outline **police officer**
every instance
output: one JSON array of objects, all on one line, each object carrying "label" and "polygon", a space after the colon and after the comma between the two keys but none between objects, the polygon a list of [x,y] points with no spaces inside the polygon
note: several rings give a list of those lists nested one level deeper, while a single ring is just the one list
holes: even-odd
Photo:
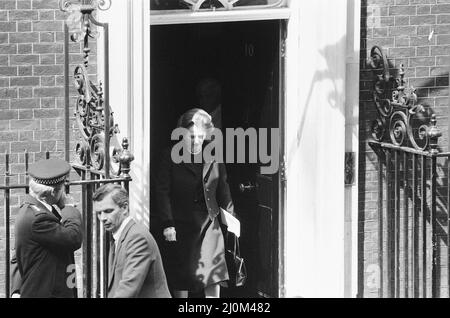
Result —
[{"label": "police officer", "polygon": [[30,195],[27,195],[17,215],[15,225],[15,249],[16,254],[12,261],[12,270],[13,276],[11,293],[24,298],[73,298],[77,296],[74,255],[74,251],[80,248],[82,243],[82,221],[80,212],[74,207],[65,204],[64,182],[71,167],[67,162],[57,159],[41,160],[30,166],[29,173],[31,177],[29,184]]}]

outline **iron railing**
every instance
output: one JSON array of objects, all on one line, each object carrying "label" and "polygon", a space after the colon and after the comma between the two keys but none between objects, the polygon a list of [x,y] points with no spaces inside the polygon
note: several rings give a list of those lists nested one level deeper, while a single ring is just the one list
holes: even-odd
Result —
[{"label": "iron railing", "polygon": [[[449,222],[448,216],[450,196],[449,188],[450,176],[450,153],[431,154],[430,152],[419,151],[373,141],[369,143],[378,155],[378,260],[380,268],[380,282],[379,297],[439,297],[442,288],[447,289],[450,285],[450,272],[448,272],[446,281],[441,280],[441,267],[449,266],[450,260],[445,258],[442,254],[441,244],[446,245],[447,255],[450,255],[449,244],[450,238],[448,234]],[[447,176],[438,175],[438,170],[443,171]]]},{"label": "iron railing", "polygon": [[[372,125],[372,139],[368,142],[378,156],[378,262],[380,269],[379,297],[440,297],[442,289],[448,289],[450,285],[450,269],[447,270],[447,280],[441,279],[441,266],[449,266],[450,244],[448,211],[450,207],[450,153],[441,153],[437,143],[441,134],[437,126],[436,116],[417,102],[417,97],[414,89],[406,87],[404,77],[405,73],[402,64],[395,79],[391,74],[392,70],[382,49],[375,46],[371,51],[370,65],[375,76],[373,95],[375,105],[379,116]],[[442,256],[442,244],[446,247],[447,258]]]},{"label": "iron railing", "polygon": [[[60,10],[70,13],[64,26],[65,74],[65,160],[70,163],[78,175],[78,180],[71,180],[66,182],[66,193],[73,191],[81,194],[81,203],[78,207],[82,212],[83,217],[84,235],[82,249],[82,296],[87,298],[96,297],[107,297],[108,286],[107,249],[109,245],[109,237],[103,227],[93,215],[92,200],[92,195],[100,185],[108,183],[121,183],[128,191],[131,180],[130,173],[130,165],[134,158],[129,149],[128,139],[124,138],[121,145],[117,145],[111,149],[110,145],[111,141],[119,131],[118,126],[114,124],[113,114],[109,102],[109,28],[107,23],[100,23],[93,16],[95,9],[106,10],[111,6],[111,0],[83,0],[72,3],[68,0],[59,0]],[[4,193],[5,253],[5,296],[10,297],[11,223],[11,190],[24,190],[24,194],[28,193],[28,177],[29,155],[25,152],[24,169],[25,181],[12,184],[11,179],[17,176],[12,174],[10,168],[10,155],[5,155],[5,183],[0,188]],[[75,67],[73,71],[74,83],[78,93],[75,105],[75,117],[80,137],[76,144],[75,150],[71,152],[70,145],[71,133],[70,106],[70,76],[69,45],[70,41],[83,43],[83,62]],[[90,79],[88,71],[91,49],[89,40],[95,38],[98,33],[93,31],[92,25],[103,31],[104,57],[104,82],[94,84]],[[47,152],[45,157],[49,158],[51,154]],[[75,154],[71,159],[71,153]]]},{"label": "iron railing", "polygon": [[[80,181],[73,183],[82,185],[83,190],[82,203],[82,209],[87,211],[85,246],[83,250],[83,266],[84,274],[83,295],[89,299],[92,295],[92,285],[96,285],[95,297],[107,297],[108,282],[107,275],[107,248],[109,244],[109,239],[102,227],[92,215],[92,194],[103,180],[114,182],[122,181],[126,189],[129,190],[130,174],[130,164],[134,157],[128,149],[128,139],[124,138],[122,146],[118,145],[111,149],[111,141],[119,131],[118,125],[114,124],[114,120],[109,97],[109,23],[101,23],[94,18],[94,10],[107,10],[111,5],[111,0],[81,0],[81,3],[68,0],[59,0],[60,10],[69,13],[64,29],[65,39],[65,100],[66,112],[65,121],[66,129],[65,148],[66,160],[69,161],[70,145],[70,136],[69,129],[70,125],[69,114],[70,110],[69,81],[70,76],[69,41],[81,42],[83,47],[83,62],[75,67],[73,71],[74,83],[78,93],[75,105],[75,117],[80,135],[75,148],[75,157],[72,166],[81,177]],[[89,60],[91,52],[90,41],[103,34],[103,53],[104,73],[102,82],[95,84],[91,81],[89,71]],[[92,275],[95,267],[95,277]]]},{"label": "iron railing", "polygon": [[[92,195],[100,185],[110,183],[117,183],[121,184],[128,190],[131,179],[128,173],[130,171],[125,168],[120,176],[111,178],[105,178],[105,172],[81,166],[73,165],[74,170],[79,174],[79,180],[71,180],[66,182],[66,192],[70,194],[71,190],[81,195],[81,202],[77,207],[82,212],[84,233],[82,249],[82,286],[78,286],[82,291],[82,296],[87,298],[96,297],[107,297],[107,289],[106,282],[108,281],[107,254],[108,239],[106,234],[97,218],[93,217],[92,200]],[[10,264],[11,258],[11,226],[13,219],[11,213],[13,209],[19,207],[12,207],[11,202],[12,191],[23,190],[23,194],[15,193],[20,199],[20,196],[29,193],[28,179],[29,155],[26,151],[24,157],[24,169],[26,171],[22,174],[12,174],[11,169],[10,154],[4,155],[5,174],[3,175],[4,179],[4,185],[0,185],[0,189],[3,193],[4,203],[5,247],[5,253],[4,257],[5,263],[4,290],[6,298],[10,298],[11,276]],[[24,182],[12,183],[11,179],[21,180],[22,178]],[[124,153],[128,151],[128,145],[124,141]],[[46,159],[50,158],[50,153],[46,151]],[[94,258],[96,261],[95,265],[93,262]]]}]

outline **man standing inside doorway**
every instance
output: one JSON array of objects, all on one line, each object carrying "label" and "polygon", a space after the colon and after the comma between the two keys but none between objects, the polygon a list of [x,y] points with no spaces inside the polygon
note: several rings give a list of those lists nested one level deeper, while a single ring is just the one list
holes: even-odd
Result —
[{"label": "man standing inside doorway", "polygon": [[203,78],[198,84],[196,90],[198,100],[199,104],[199,107],[206,111],[212,118],[213,123],[215,128],[222,129],[222,90],[221,84],[216,79],[212,78]]},{"label": "man standing inside doorway", "polygon": [[112,233],[112,237],[109,252],[108,298],[171,298],[169,291],[159,249],[153,237],[146,227],[135,222],[129,214],[129,198],[128,193],[122,186],[114,184],[107,184],[99,188],[93,195],[93,209],[108,232]]}]

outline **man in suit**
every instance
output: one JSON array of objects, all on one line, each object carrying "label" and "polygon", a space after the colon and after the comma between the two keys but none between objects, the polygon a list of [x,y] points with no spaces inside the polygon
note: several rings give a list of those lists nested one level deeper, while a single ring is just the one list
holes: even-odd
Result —
[{"label": "man in suit", "polygon": [[72,206],[65,205],[64,183],[66,176],[70,170],[70,165],[64,161],[57,159],[40,161],[30,166],[29,174],[32,178],[29,183],[30,195],[26,197],[17,215],[15,227],[15,255],[12,260],[12,272],[13,276],[11,293],[24,298],[73,298],[77,297],[75,274],[74,251],[80,248],[82,243],[82,221],[80,212]]},{"label": "man in suit", "polygon": [[171,298],[168,287],[159,249],[153,237],[146,227],[135,222],[129,215],[129,203],[127,191],[119,185],[107,184],[98,189],[93,196],[93,208],[99,219],[103,224],[105,229],[112,234],[109,256],[108,298]]},{"label": "man in suit", "polygon": [[196,91],[197,97],[200,108],[204,110],[211,116],[214,127],[218,129],[222,129],[222,93],[222,89],[221,85],[219,81],[213,78],[204,78],[197,84]]}]

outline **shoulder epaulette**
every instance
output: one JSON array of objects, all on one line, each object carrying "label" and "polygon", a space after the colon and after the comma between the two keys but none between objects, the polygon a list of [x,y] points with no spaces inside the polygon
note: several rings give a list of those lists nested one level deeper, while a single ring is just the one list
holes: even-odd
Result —
[{"label": "shoulder epaulette", "polygon": [[44,212],[42,211],[35,205],[31,203],[24,203],[21,208],[27,208],[25,209],[31,208],[36,216],[37,215],[39,215],[37,214]]}]

